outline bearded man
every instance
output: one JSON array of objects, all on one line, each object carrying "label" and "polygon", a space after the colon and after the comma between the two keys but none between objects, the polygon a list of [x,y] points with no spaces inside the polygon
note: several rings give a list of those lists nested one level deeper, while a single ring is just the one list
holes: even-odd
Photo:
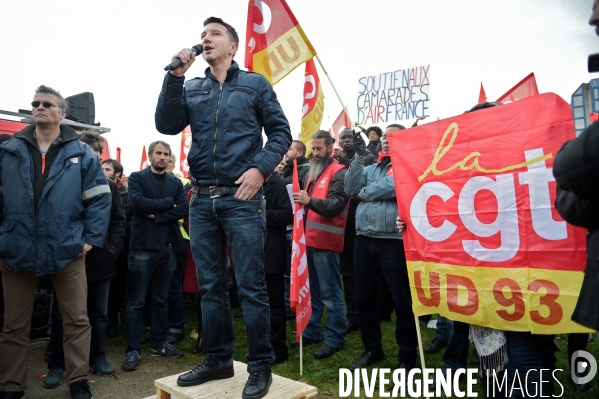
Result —
[{"label": "bearded man", "polygon": [[[303,190],[293,194],[294,201],[304,206],[306,213],[305,231],[312,305],[312,314],[308,325],[303,333],[303,343],[307,345],[325,341],[313,354],[316,359],[322,359],[330,357],[343,348],[345,343],[346,323],[345,310],[340,277],[339,255],[343,251],[344,237],[349,201],[344,189],[345,167],[337,162],[332,156],[334,140],[328,132],[321,130],[314,135],[311,141],[313,157]],[[326,325],[326,338],[323,337],[321,321],[325,305],[328,313]],[[290,346],[299,346],[298,341],[292,341]]]}]

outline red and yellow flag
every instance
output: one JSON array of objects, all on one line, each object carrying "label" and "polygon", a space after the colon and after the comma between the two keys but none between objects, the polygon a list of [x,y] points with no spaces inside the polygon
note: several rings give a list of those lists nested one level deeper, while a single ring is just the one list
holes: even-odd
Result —
[{"label": "red and yellow flag", "polygon": [[302,111],[302,122],[299,140],[306,144],[306,157],[310,155],[311,151],[310,141],[312,136],[320,129],[323,117],[324,103],[324,96],[321,89],[321,85],[319,79],[313,59],[306,61],[304,93],[304,100]]},{"label": "red and yellow flag", "polygon": [[299,65],[312,58],[317,53],[314,49],[286,3],[285,0],[250,0],[248,6],[248,19],[246,33],[246,41],[245,66],[250,71],[259,73],[266,77],[273,86]]},{"label": "red and yellow flag", "polygon": [[389,139],[399,214],[407,226],[403,236],[415,316],[438,313],[452,320],[509,331],[530,331],[539,335],[590,331],[572,321],[571,316],[577,302],[584,274],[586,254],[586,231],[565,222],[555,210],[556,184],[552,171],[555,155],[563,142],[575,138],[572,112],[569,104],[555,94],[547,93],[507,104],[461,115],[390,134]]}]

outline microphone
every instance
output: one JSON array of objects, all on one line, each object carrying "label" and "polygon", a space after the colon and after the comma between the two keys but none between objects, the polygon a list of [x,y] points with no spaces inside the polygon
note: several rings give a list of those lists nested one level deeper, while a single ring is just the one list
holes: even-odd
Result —
[{"label": "microphone", "polygon": [[[166,72],[167,71],[173,70],[181,66],[182,64],[181,60],[177,58],[170,63],[170,64],[163,68]],[[203,51],[203,47],[201,44],[197,44],[191,48],[191,52],[195,52],[196,56],[202,53]]]}]

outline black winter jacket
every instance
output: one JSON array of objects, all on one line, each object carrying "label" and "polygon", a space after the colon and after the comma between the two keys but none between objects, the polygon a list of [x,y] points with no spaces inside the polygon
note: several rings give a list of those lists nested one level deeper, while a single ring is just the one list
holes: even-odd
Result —
[{"label": "black winter jacket", "polygon": [[572,320],[587,327],[599,330],[599,123],[594,123],[577,138],[564,144],[556,156],[553,171],[555,177],[558,184],[558,193],[555,205],[561,216],[568,222],[588,229],[587,244],[587,260],[584,278],[579,298],[576,307],[572,316]]},{"label": "black winter jacket", "polygon": [[114,265],[116,257],[122,249],[125,235],[125,218],[119,190],[114,182],[107,178],[110,189],[112,202],[111,204],[110,221],[106,238],[103,248],[94,247],[86,255],[85,261],[87,281],[92,282],[105,280],[114,276]]},{"label": "black winter jacket", "polygon": [[266,232],[267,230],[265,249],[265,273],[278,273],[285,274],[287,267],[286,230],[286,226],[293,223],[293,211],[290,198],[286,187],[287,181],[281,177],[278,173],[274,173],[263,185],[263,190],[266,206]]},{"label": "black winter jacket", "polygon": [[[308,160],[304,156],[300,156],[297,158],[298,172],[298,177],[300,184],[303,182],[305,177],[309,170],[310,164]],[[282,177],[285,178],[288,184],[292,184],[293,174],[293,161],[288,161],[284,167],[282,173]]]}]

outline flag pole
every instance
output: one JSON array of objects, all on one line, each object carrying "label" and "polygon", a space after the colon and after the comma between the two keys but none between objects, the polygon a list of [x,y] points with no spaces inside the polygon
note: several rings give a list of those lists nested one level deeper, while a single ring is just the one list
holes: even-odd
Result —
[{"label": "flag pole", "polygon": [[304,334],[300,335],[300,346],[299,344],[300,352],[300,376],[304,375],[303,374],[303,350],[302,352],[303,346],[303,335]]},{"label": "flag pole", "polygon": [[340,96],[327,71],[319,57],[316,53],[315,57],[323,70],[333,89],[346,113],[352,127],[352,129],[354,125],[350,115]]},{"label": "flag pole", "polygon": [[419,319],[418,316],[414,315],[416,327],[418,343],[419,352],[420,354],[421,365],[421,369],[424,373],[425,366],[425,362],[423,348],[422,338]]},{"label": "flag pole", "polygon": [[425,362],[423,349],[422,338],[421,333],[419,320],[418,316],[415,315],[416,330],[417,330],[418,345],[420,353],[421,364],[423,369],[425,368]]}]

